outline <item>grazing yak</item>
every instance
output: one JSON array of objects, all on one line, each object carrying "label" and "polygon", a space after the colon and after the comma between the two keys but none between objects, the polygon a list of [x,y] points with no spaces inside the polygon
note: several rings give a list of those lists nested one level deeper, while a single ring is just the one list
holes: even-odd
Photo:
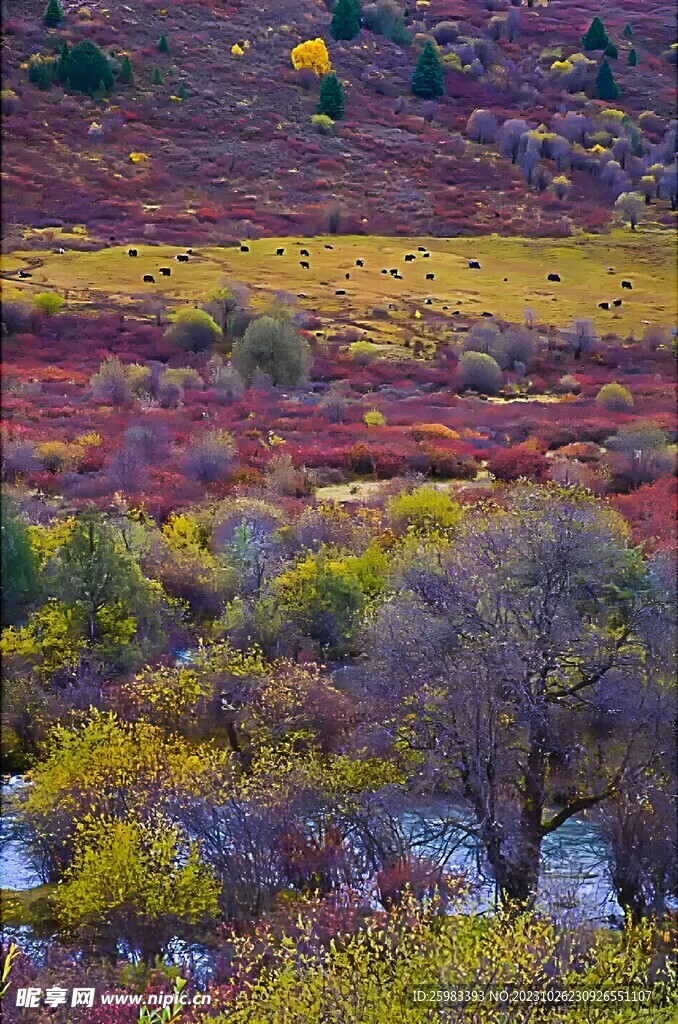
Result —
[{"label": "grazing yak", "polygon": [[18,276],[23,279],[31,278],[32,277],[31,273],[28,272],[22,269],[21,268],[18,272]]},{"label": "grazing yak", "polygon": [[180,262],[188,262],[189,260],[189,256],[185,254],[179,254],[175,256],[175,260],[179,261]]},{"label": "grazing yak", "polygon": [[159,270],[160,274],[164,276],[170,276],[171,273],[170,268],[161,267]]},{"label": "grazing yak", "polygon": [[435,274],[433,273],[428,273],[425,275],[425,279],[428,280],[434,280],[435,278]]},{"label": "grazing yak", "polygon": [[300,261],[300,265],[302,269],[310,269],[310,265],[308,262],[304,261]]},{"label": "grazing yak", "polygon": [[404,257],[405,262],[410,262],[415,260],[416,258],[414,254],[406,254]]},{"label": "grazing yak", "polygon": [[137,257],[138,253],[137,249],[133,249],[132,248],[128,249],[128,255],[131,257]]},{"label": "grazing yak", "polygon": [[469,269],[481,269],[481,266],[479,261],[475,260],[470,260],[469,259],[468,264]]},{"label": "grazing yak", "polygon": [[622,280],[621,285],[622,289],[629,289],[629,291],[633,287],[631,282],[627,280]]},{"label": "grazing yak", "polygon": [[553,282],[560,282],[561,280],[560,275],[556,273],[549,273],[547,279],[548,281]]},{"label": "grazing yak", "polygon": [[301,249],[300,251],[300,255],[302,256],[309,257],[310,254],[308,250],[304,249]]},{"label": "grazing yak", "polygon": [[333,246],[330,244],[325,244],[324,248],[329,250],[333,250]]},{"label": "grazing yak", "polygon": [[426,247],[422,246],[418,246],[418,251],[421,252],[426,252]]},{"label": "grazing yak", "polygon": [[599,308],[606,310],[610,310],[610,306],[609,302],[601,302],[599,303],[598,304]]},{"label": "grazing yak", "polygon": [[613,306],[618,307],[620,307],[622,304],[622,300],[620,299],[617,299],[613,300]]},{"label": "grazing yak", "polygon": [[250,250],[248,246],[246,245],[241,245],[240,247],[240,251],[243,252],[249,252]]},{"label": "grazing yak", "polygon": [[364,261],[361,259],[357,259],[356,262],[356,266],[361,267],[361,268],[364,267]]},{"label": "grazing yak", "polygon": [[344,290],[336,290],[335,293],[335,295],[346,295],[346,291]]},{"label": "grazing yak", "polygon": [[277,256],[281,256],[284,255],[284,248],[279,248],[277,249],[276,250],[276,254]]},{"label": "grazing yak", "polygon": [[143,275],[143,282],[146,283],[155,283],[155,280],[153,276],[149,274],[145,274],[147,275]]}]

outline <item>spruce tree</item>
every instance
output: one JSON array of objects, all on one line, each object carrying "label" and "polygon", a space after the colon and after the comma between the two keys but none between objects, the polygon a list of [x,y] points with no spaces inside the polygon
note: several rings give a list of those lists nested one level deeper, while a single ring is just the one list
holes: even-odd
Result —
[{"label": "spruce tree", "polygon": [[48,0],[43,19],[45,25],[52,28],[56,27],[63,18],[63,12],[58,0]]},{"label": "spruce tree", "polygon": [[626,23],[623,32],[624,37],[628,40],[632,39],[633,34],[633,30],[630,23]]},{"label": "spruce tree", "polygon": [[589,28],[582,38],[582,43],[585,50],[603,50],[607,45],[609,41],[604,25],[596,15],[593,19]]},{"label": "spruce tree", "polygon": [[615,81],[609,65],[606,59],[603,59],[598,71],[595,84],[597,98],[604,100],[611,100],[615,99],[619,96],[620,91]]},{"label": "spruce tree", "polygon": [[618,59],[618,51],[615,45],[610,41],[607,45],[604,50],[604,56],[613,59]]},{"label": "spruce tree", "polygon": [[628,58],[628,64],[635,67],[638,63],[637,51],[633,48],[629,51]]},{"label": "spruce tree", "polygon": [[178,97],[182,100],[186,99],[188,95],[184,83],[182,82],[179,87],[178,94],[177,92]]},{"label": "spruce tree", "polygon": [[153,72],[152,83],[154,85],[163,85],[163,79],[160,70],[156,67]]},{"label": "spruce tree", "polygon": [[411,90],[414,94],[423,98],[430,99],[442,96],[444,92],[444,80],[442,68],[437,51],[433,44],[429,40],[421,52],[411,80]]},{"label": "spruce tree", "polygon": [[129,85],[133,83],[133,72],[130,58],[127,54],[123,60],[120,73],[120,81],[122,84]]},{"label": "spruce tree", "polygon": [[350,40],[359,35],[360,31],[362,13],[360,0],[336,0],[330,27],[331,34],[335,40]]},{"label": "spruce tree", "polygon": [[63,85],[66,81],[68,76],[67,67],[68,56],[69,50],[67,42],[65,40],[61,42],[60,51],[60,55],[57,61],[56,68],[56,76],[59,82]]},{"label": "spruce tree", "polygon": [[169,53],[169,47],[167,39],[165,34],[162,34],[159,40],[157,48],[160,53],[167,54]]},{"label": "spruce tree", "polygon": [[321,84],[319,98],[318,113],[326,115],[334,120],[340,119],[343,115],[344,111],[344,92],[342,84],[334,73],[329,73],[323,77]]},{"label": "spruce tree", "polygon": [[68,82],[72,89],[91,95],[96,91],[112,89],[114,82],[114,78],[108,61],[101,49],[88,38],[74,45],[65,55],[64,62],[64,80]]}]

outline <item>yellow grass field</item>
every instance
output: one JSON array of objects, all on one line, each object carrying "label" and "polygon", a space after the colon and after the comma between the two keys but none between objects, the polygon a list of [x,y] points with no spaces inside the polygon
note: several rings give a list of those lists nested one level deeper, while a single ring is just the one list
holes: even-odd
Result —
[{"label": "yellow grass field", "polygon": [[[174,260],[182,248],[137,244],[138,258],[129,258],[126,246],[89,252],[21,251],[2,257],[2,284],[29,294],[50,288],[65,296],[70,306],[104,308],[136,305],[146,299],[163,299],[170,307],[202,296],[226,278],[248,286],[253,306],[260,308],[281,291],[295,297],[299,307],[341,323],[361,326],[368,332],[377,327],[371,310],[391,306],[390,321],[379,321],[377,342],[404,327],[423,334],[431,313],[459,311],[472,319],[486,311],[509,321],[521,321],[525,307],[533,309],[541,325],[565,326],[573,317],[591,317],[599,331],[639,336],[647,322],[667,327],[676,323],[675,241],[672,233],[617,232],[603,236],[580,236],[567,239],[529,239],[488,236],[455,239],[336,236],[309,239],[269,238],[247,242],[249,253],[230,248],[198,248],[186,264]],[[622,307],[600,310],[598,302],[623,299]],[[398,267],[402,281],[380,271]],[[22,267],[33,276],[24,282],[16,277]],[[547,273],[559,273],[561,283],[547,282]],[[482,270],[469,270],[469,259],[479,260]],[[171,267],[171,277],[159,276],[160,266]],[[621,290],[622,278],[632,281],[633,290]],[[142,283],[143,274],[153,274],[156,283]],[[414,262],[404,262],[406,252],[416,254]],[[431,257],[425,259],[417,246],[425,246]],[[310,270],[301,269],[302,258],[310,262]],[[285,248],[284,256],[275,256],[276,248]],[[356,259],[364,259],[364,268],[356,267]],[[434,273],[434,281],[426,281],[426,273]],[[311,256],[302,257],[299,250],[307,249]]]}]

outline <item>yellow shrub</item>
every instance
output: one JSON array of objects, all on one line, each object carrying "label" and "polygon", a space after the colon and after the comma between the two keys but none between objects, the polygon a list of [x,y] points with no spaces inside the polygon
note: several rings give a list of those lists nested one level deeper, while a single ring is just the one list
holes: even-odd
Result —
[{"label": "yellow shrub", "polygon": [[240,56],[244,54],[244,49],[236,42],[231,48],[231,54],[235,56]]},{"label": "yellow shrub", "polygon": [[129,154],[129,160],[135,164],[148,161],[150,159],[149,155],[142,152],[135,151]]},{"label": "yellow shrub", "polygon": [[421,423],[412,425],[411,433],[414,440],[419,441],[427,440],[433,438],[449,440],[458,440],[460,437],[459,433],[440,423]]},{"label": "yellow shrub", "polygon": [[291,60],[296,71],[302,68],[310,68],[319,75],[324,75],[330,70],[331,66],[330,60],[326,45],[323,39],[317,38],[298,44],[291,52]]}]

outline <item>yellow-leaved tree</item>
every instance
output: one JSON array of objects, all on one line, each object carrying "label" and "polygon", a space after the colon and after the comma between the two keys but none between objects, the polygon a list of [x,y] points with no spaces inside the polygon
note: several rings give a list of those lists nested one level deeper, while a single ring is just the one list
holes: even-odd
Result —
[{"label": "yellow-leaved tree", "polygon": [[219,886],[200,862],[197,848],[174,823],[158,815],[145,822],[132,814],[127,820],[91,815],[76,826],[74,860],[55,896],[57,918],[68,931],[85,928],[99,934],[106,932],[126,944],[128,951],[151,965],[177,930],[217,914]]},{"label": "yellow-leaved tree", "polygon": [[330,70],[331,64],[327,48],[323,39],[319,37],[313,40],[308,40],[297,45],[291,52],[291,59],[295,70],[309,68],[319,75],[324,75]]}]

